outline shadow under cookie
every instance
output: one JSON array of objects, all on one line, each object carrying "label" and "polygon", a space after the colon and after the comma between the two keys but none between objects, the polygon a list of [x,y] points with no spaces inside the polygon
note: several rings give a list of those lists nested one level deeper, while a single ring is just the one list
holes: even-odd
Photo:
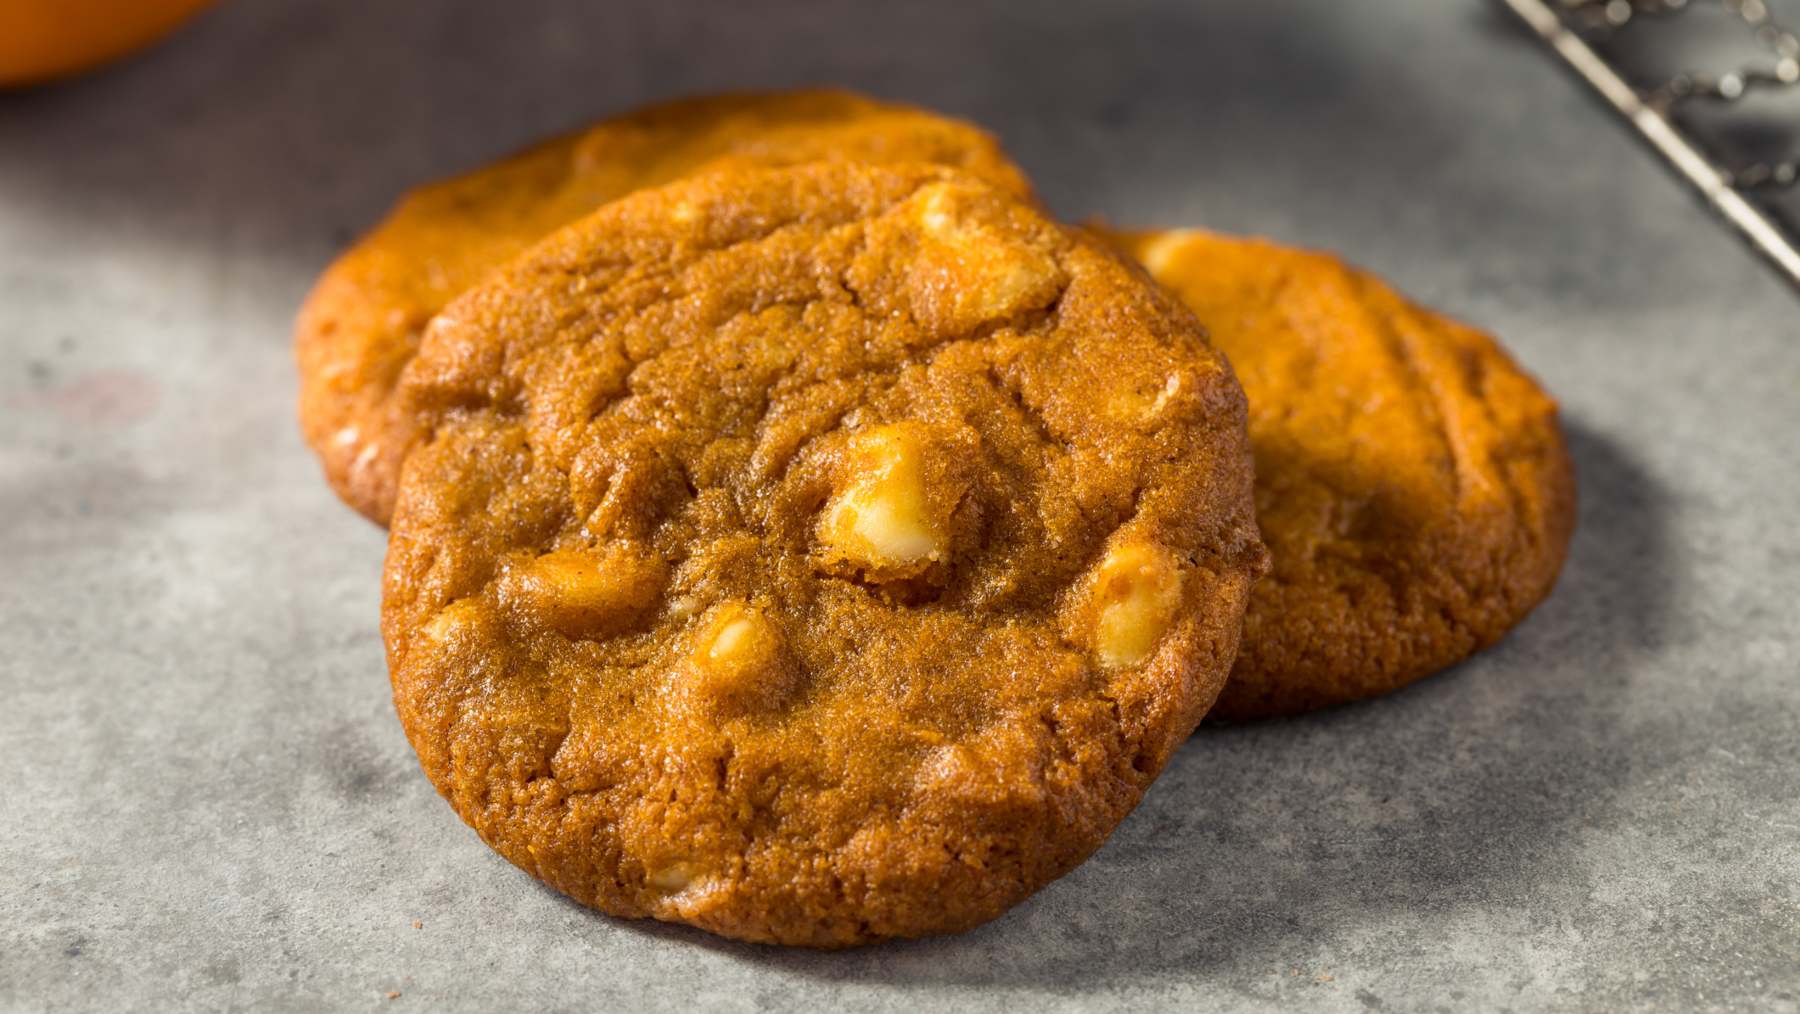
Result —
[{"label": "shadow under cookie", "polygon": [[1444,941],[1399,928],[1512,919],[1535,925],[1545,917],[1531,900],[1558,892],[1585,895],[1594,873],[1581,860],[1589,833],[1631,819],[1620,793],[1654,774],[1624,759],[1648,755],[1636,742],[1663,732],[1633,724],[1625,660],[1668,650],[1669,596],[1682,585],[1681,560],[1669,537],[1670,496],[1617,444],[1573,421],[1568,427],[1571,451],[1585,479],[1581,524],[1550,608],[1536,613],[1500,644],[1440,677],[1361,705],[1241,725],[1203,727],[1180,752],[1139,809],[1088,863],[1000,920],[960,937],[890,944],[849,961],[837,956],[753,948],[671,928],[648,928],[817,980],[1110,992],[1203,972],[1220,983],[1262,983],[1296,966],[1360,946],[1362,967],[1429,968]]}]

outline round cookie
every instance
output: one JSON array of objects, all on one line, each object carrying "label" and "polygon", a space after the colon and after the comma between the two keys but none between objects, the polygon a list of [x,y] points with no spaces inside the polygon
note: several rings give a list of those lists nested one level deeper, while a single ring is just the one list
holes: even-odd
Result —
[{"label": "round cookie", "polygon": [[1486,334],[1409,302],[1378,279],[1327,255],[1199,231],[1179,230],[1113,236],[1195,312],[1234,367],[1248,395],[1259,523],[1274,569],[1254,590],[1234,675],[1211,715],[1231,720],[1294,713],[1385,693],[1450,666],[1496,641],[1551,592],[1576,519],[1574,475],[1553,402]]},{"label": "round cookie", "polygon": [[404,469],[385,573],[383,623],[398,713],[427,773],[457,811],[504,857],[576,899],[615,915],[667,919],[748,940],[828,947],[965,929],[996,916],[1089,855],[1131,808],[1213,701],[1230,668],[1250,587],[1266,560],[1255,530],[1242,392],[1192,316],[1117,254],[971,176],[931,166],[815,165],[706,174],[624,198],[555,234],[439,314],[402,383],[400,402],[423,429]]},{"label": "round cookie", "polygon": [[493,165],[406,194],[381,224],[329,267],[316,284],[296,321],[295,342],[301,377],[300,415],[304,432],[333,487],[348,504],[378,523],[388,522],[405,445],[397,439],[392,392],[429,319],[450,300],[543,236],[619,196],[709,167],[737,164],[781,165],[821,159],[934,162],[962,168],[1022,196],[1030,187],[989,135],[963,122],[837,90],[708,97],[653,106],[546,143]]}]

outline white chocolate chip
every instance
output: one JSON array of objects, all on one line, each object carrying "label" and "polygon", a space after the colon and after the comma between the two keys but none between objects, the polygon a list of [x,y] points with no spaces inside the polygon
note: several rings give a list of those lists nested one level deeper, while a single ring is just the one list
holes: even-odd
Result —
[{"label": "white chocolate chip", "polygon": [[442,610],[425,625],[424,632],[428,640],[440,645],[449,644],[456,640],[461,632],[478,622],[481,605],[477,599],[466,598],[454,601]]},{"label": "white chocolate chip", "polygon": [[646,878],[648,885],[657,890],[666,894],[674,894],[686,890],[700,877],[701,871],[693,864],[686,862],[675,862],[651,871]]},{"label": "white chocolate chip", "polygon": [[1065,278],[1051,254],[981,221],[960,189],[947,183],[924,188],[917,197],[916,218],[922,242],[912,269],[913,309],[916,317],[937,331],[952,333],[969,330],[988,322],[1047,305],[1055,297]]},{"label": "white chocolate chip", "polygon": [[734,601],[718,608],[701,628],[695,641],[688,685],[695,701],[708,710],[742,711],[768,706],[778,700],[793,684],[793,672],[780,631],[775,622],[758,609]]},{"label": "white chocolate chip", "polygon": [[974,298],[968,309],[975,319],[982,321],[996,320],[1047,303],[1044,293],[1054,293],[1060,273],[1054,262],[1046,255],[1027,247],[1020,246],[1008,250],[1004,256],[996,255],[985,263],[985,276],[972,293]]},{"label": "white chocolate chip", "polygon": [[618,545],[595,550],[557,550],[511,568],[501,580],[501,594],[504,601],[526,619],[541,622],[573,638],[610,636],[623,630],[648,611],[654,603],[667,573],[661,559],[636,548]]},{"label": "white chocolate chip", "polygon": [[1110,669],[1135,665],[1149,656],[1169,629],[1181,599],[1182,573],[1170,553],[1162,547],[1144,543],[1127,543],[1113,548],[1095,571],[1092,587],[1094,608],[1093,645],[1101,664]]},{"label": "white chocolate chip", "polygon": [[780,649],[780,636],[771,621],[760,612],[733,602],[718,610],[703,637],[703,661],[709,667],[736,671],[764,667],[773,661]]},{"label": "white chocolate chip", "polygon": [[938,238],[948,238],[952,233],[954,226],[946,187],[940,185],[929,188],[923,195],[920,221],[927,233]]},{"label": "white chocolate chip", "polygon": [[1147,414],[1153,417],[1160,414],[1170,401],[1181,390],[1183,378],[1180,373],[1171,373],[1167,378],[1163,387],[1156,397]]},{"label": "white chocolate chip", "polygon": [[651,901],[652,910],[665,915],[677,915],[683,918],[691,918],[707,911],[718,903],[723,892],[728,889],[730,881],[698,863],[686,860],[677,860],[653,868],[646,874],[646,886],[659,895]]},{"label": "white chocolate chip", "polygon": [[739,616],[732,619],[717,630],[707,651],[707,661],[716,664],[732,664],[741,660],[750,651],[758,636],[758,623],[747,616]]},{"label": "white chocolate chip", "polygon": [[1139,252],[1138,259],[1153,275],[1160,278],[1173,264],[1184,248],[1197,234],[1194,230],[1176,229],[1163,232],[1145,244]]},{"label": "white chocolate chip", "polygon": [[933,558],[941,552],[941,540],[926,523],[912,497],[904,494],[911,492],[910,486],[902,486],[891,479],[875,490],[864,489],[841,498],[833,508],[827,523],[839,534],[842,542],[860,543],[861,552],[851,552],[876,565],[905,564]]},{"label": "white chocolate chip", "polygon": [[1146,422],[1153,421],[1160,417],[1181,391],[1185,380],[1180,372],[1169,374],[1153,396],[1148,395],[1140,389],[1129,386],[1113,392],[1106,404],[1111,415],[1123,421]]},{"label": "white chocolate chip", "polygon": [[900,426],[887,426],[859,434],[851,447],[849,481],[826,506],[821,525],[821,539],[843,557],[874,572],[929,563],[941,559],[948,547],[947,535],[936,518],[945,513],[945,505],[932,503],[923,460],[926,451],[917,435]]}]

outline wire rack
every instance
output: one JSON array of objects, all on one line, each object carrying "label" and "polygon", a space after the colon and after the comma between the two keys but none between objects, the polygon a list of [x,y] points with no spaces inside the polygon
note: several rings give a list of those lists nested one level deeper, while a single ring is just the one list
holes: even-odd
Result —
[{"label": "wire rack", "polygon": [[1520,18],[1564,62],[1637,130],[1646,142],[1796,287],[1800,287],[1800,81],[1800,37],[1794,12],[1776,6],[1781,0],[1498,0]]}]

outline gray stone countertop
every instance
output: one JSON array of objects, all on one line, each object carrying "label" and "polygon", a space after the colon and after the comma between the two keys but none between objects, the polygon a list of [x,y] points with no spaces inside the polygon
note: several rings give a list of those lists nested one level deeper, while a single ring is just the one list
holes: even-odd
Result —
[{"label": "gray stone countertop", "polygon": [[[561,0],[516,3],[233,0],[163,47],[100,76],[0,98],[0,820],[0,1009],[959,1009],[978,1010],[1797,1009],[1800,977],[1800,302],[1493,8],[1470,0],[1119,0],[1089,3]],[[1062,215],[1136,224],[1204,224],[1332,248],[1385,273],[1413,295],[1495,330],[1562,400],[1580,474],[1581,525],[1557,593],[1501,646],[1441,677],[1363,707],[1198,734],[1099,855],[1004,918],[964,936],[825,955],[737,945],[677,927],[611,921],[570,904],[498,859],[462,826],[421,775],[391,711],[376,619],[383,535],[334,501],[296,433],[288,324],[313,275],[405,185],[480,162],[551,131],[672,94],[807,83],[842,83],[972,116],[998,132]]]}]

